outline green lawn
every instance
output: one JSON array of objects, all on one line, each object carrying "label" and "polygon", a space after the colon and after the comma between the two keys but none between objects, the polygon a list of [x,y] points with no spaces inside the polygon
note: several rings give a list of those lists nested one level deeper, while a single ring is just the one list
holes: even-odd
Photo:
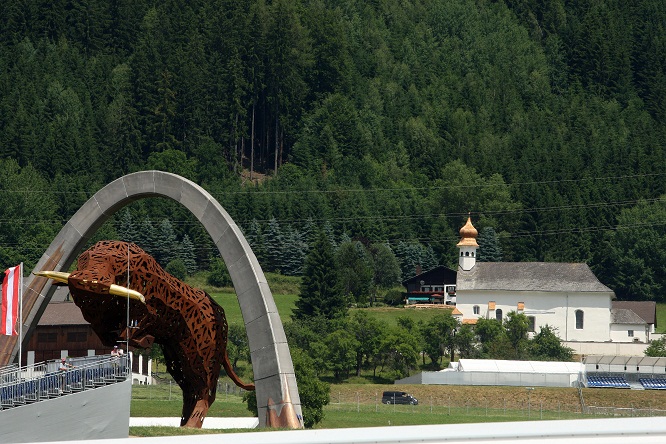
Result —
[{"label": "green lawn", "polygon": [[[358,310],[363,310],[387,325],[397,325],[397,319],[402,316],[410,318],[416,321],[422,320],[427,321],[436,315],[444,311],[440,309],[427,309],[399,308],[382,306],[384,307],[376,307],[360,309],[352,309],[351,312]],[[224,309],[229,324],[243,324],[239,303],[235,293],[227,292],[214,292],[210,294]],[[298,298],[298,294],[273,294],[274,299],[283,323],[290,321],[292,311]]]},{"label": "green lawn", "polygon": [[[220,292],[216,293],[211,293],[211,297],[224,308],[228,324],[237,324],[244,325],[237,296],[235,293]],[[273,294],[274,299],[281,319],[283,323],[289,320],[297,299],[297,295],[293,294]]]},{"label": "green lawn", "polygon": [[657,315],[657,324],[656,333],[666,333],[666,303],[656,303]]},{"label": "green lawn", "polygon": [[[289,320],[297,298],[301,279],[298,277],[284,276],[273,273],[265,273],[266,277],[269,283],[270,288],[281,318],[284,323]],[[206,280],[207,273],[200,273],[187,279],[188,284],[192,285],[209,293],[213,299],[217,302],[224,308],[227,320],[229,324],[244,324],[242,317],[238,300],[233,288],[218,288],[207,285]]]}]

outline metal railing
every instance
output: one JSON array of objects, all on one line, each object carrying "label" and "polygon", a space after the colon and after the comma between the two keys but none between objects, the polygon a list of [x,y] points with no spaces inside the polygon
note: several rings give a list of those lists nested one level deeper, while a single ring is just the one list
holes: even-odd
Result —
[{"label": "metal railing", "polygon": [[0,379],[0,408],[5,409],[99,387],[126,380],[130,373],[129,356],[115,357],[105,356],[101,357],[97,356],[83,359],[72,359],[66,369],[61,369],[59,361],[47,362],[6,371],[6,373],[0,372],[0,375],[7,376]]}]

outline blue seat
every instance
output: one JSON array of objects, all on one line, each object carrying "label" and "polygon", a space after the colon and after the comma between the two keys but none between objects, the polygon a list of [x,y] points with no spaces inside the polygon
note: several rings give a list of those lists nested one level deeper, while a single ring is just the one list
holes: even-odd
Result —
[{"label": "blue seat", "polygon": [[588,381],[588,387],[599,388],[628,388],[630,387],[625,377],[611,376],[607,376],[595,375],[593,376],[588,376],[587,383]]},{"label": "blue seat", "polygon": [[662,390],[666,389],[666,379],[658,378],[641,378],[640,381],[644,388],[649,389]]}]

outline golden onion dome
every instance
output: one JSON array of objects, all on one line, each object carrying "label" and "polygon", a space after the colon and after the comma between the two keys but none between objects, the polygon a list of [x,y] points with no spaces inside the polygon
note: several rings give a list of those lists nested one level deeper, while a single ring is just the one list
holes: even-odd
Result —
[{"label": "golden onion dome", "polygon": [[463,246],[467,246],[478,247],[476,240],[478,233],[477,229],[473,226],[471,221],[471,217],[469,217],[466,223],[460,230],[461,241],[456,245],[459,247]]}]

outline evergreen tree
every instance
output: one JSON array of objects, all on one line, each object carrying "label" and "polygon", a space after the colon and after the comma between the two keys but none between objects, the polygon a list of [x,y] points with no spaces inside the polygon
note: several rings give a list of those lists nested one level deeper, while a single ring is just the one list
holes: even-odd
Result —
[{"label": "evergreen tree", "polygon": [[360,242],[356,241],[354,242],[345,242],[340,244],[335,254],[335,260],[339,286],[345,295],[356,302],[365,302],[370,293],[370,286],[372,282],[373,272],[371,260]]},{"label": "evergreen tree", "polygon": [[439,265],[439,262],[432,246],[428,245],[425,249],[421,250],[420,255],[420,263],[424,271],[431,270]]},{"label": "evergreen tree", "polygon": [[292,227],[291,226],[283,236],[282,253],[281,263],[282,263],[281,271],[286,275],[296,276],[301,274],[302,272],[304,261],[308,250],[308,246],[302,233]]},{"label": "evergreen tree", "polygon": [[496,232],[493,227],[485,227],[480,230],[479,235],[477,240],[479,247],[477,258],[478,261],[483,262],[500,262],[502,259],[502,252]]},{"label": "evergreen tree", "polygon": [[334,256],[332,247],[324,233],[320,232],[314,245],[307,257],[306,257],[299,297],[292,315],[295,320],[300,320],[319,317],[325,320],[329,320],[346,315],[347,306],[342,293],[339,289]]},{"label": "evergreen tree", "polygon": [[197,271],[196,256],[194,249],[194,245],[187,234],[185,234],[182,241],[181,246],[179,249],[179,257],[183,262],[187,271],[187,275],[192,275]]},{"label": "evergreen tree", "polygon": [[128,64],[122,63],[115,67],[112,72],[111,85],[113,97],[106,111],[106,118],[104,123],[106,147],[102,152],[103,163],[110,169],[106,172],[105,177],[112,179],[131,172],[134,167],[141,159],[141,132],[138,126],[138,113],[132,100],[131,68]]},{"label": "evergreen tree", "polygon": [[269,221],[263,233],[263,237],[266,255],[266,270],[278,272],[282,271],[283,266],[284,238],[280,224],[273,216]]},{"label": "evergreen tree", "polygon": [[306,220],[302,231],[304,239],[308,245],[312,245],[316,239],[316,235],[318,231],[317,227],[314,221],[310,216]]},{"label": "evergreen tree", "polygon": [[408,242],[400,241],[395,248],[395,254],[399,261],[403,279],[415,276],[419,268],[423,272],[433,269],[439,265],[434,250],[431,246],[426,247],[418,242]]},{"label": "evergreen tree", "polygon": [[322,230],[325,234],[329,242],[333,248],[337,248],[338,243],[337,242],[335,236],[335,232],[330,222],[331,221],[326,220],[323,225]]},{"label": "evergreen tree", "polygon": [[151,221],[149,218],[145,217],[142,222],[140,228],[137,232],[137,235],[135,243],[140,247],[147,253],[154,257],[155,257],[158,250],[156,239],[156,235],[155,230]]},{"label": "evergreen tree", "polygon": [[245,237],[249,244],[258,261],[268,270],[268,263],[263,234],[260,225],[256,219],[252,219],[246,230],[244,230]]},{"label": "evergreen tree", "polygon": [[175,258],[179,257],[179,251],[181,246],[177,241],[176,235],[170,220],[165,218],[160,222],[159,229],[156,236],[155,252],[154,257],[163,267]]},{"label": "evergreen tree", "polygon": [[127,242],[135,242],[139,238],[133,219],[133,217],[129,209],[125,209],[120,216],[120,220],[118,224],[117,232],[118,234],[119,240]]},{"label": "evergreen tree", "polygon": [[373,244],[371,248],[373,259],[373,267],[374,273],[373,282],[376,287],[383,289],[387,289],[401,282],[401,273],[398,261],[395,255],[388,244],[380,243],[378,244]]}]

